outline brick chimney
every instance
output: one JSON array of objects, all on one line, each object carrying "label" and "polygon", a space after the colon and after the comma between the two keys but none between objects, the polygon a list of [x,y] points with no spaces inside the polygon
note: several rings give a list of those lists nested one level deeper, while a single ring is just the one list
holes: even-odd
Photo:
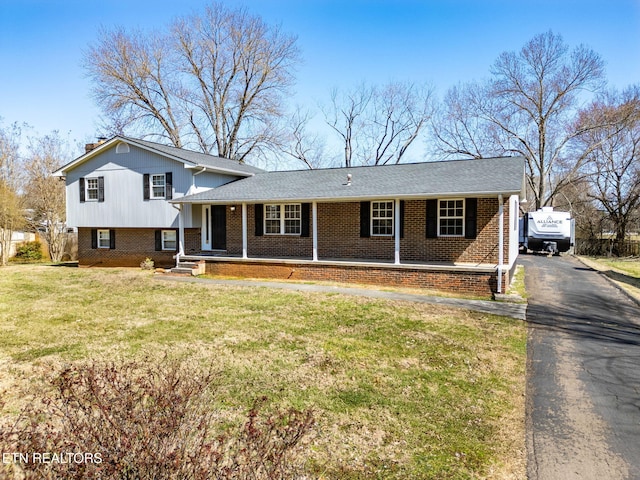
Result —
[{"label": "brick chimney", "polygon": [[106,137],[98,137],[98,141],[95,143],[91,143],[85,144],[85,154],[91,151],[106,142]]}]

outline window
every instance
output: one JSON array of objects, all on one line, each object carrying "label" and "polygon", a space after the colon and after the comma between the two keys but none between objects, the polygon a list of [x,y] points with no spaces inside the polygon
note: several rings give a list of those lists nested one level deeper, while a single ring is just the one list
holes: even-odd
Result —
[{"label": "window", "polygon": [[165,174],[153,174],[150,176],[151,188],[151,199],[160,199],[165,198]]},{"label": "window", "polygon": [[264,205],[265,231],[266,234],[276,234],[301,235],[301,204],[279,204],[277,205]]},{"label": "window", "polygon": [[385,201],[375,202],[371,202],[371,234],[374,236],[389,236],[393,235],[394,223],[393,201]]},{"label": "window", "polygon": [[109,249],[111,244],[110,239],[110,231],[108,230],[98,230],[97,233],[97,246],[98,248],[102,248]]},{"label": "window", "polygon": [[439,236],[464,236],[464,200],[460,199],[456,199],[454,200],[439,200]]},{"label": "window", "polygon": [[175,230],[162,230],[161,236],[162,242],[162,250],[168,250],[173,251],[177,250],[177,234]]},{"label": "window", "polygon": [[89,201],[97,201],[99,197],[99,187],[98,178],[86,178],[86,199]]},{"label": "window", "polygon": [[130,152],[130,150],[129,145],[123,142],[120,142],[116,147],[116,154],[125,154]]}]

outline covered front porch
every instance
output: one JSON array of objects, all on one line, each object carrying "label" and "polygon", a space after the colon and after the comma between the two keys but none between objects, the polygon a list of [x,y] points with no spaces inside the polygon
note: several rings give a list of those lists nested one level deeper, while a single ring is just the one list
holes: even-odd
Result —
[{"label": "covered front porch", "polygon": [[[197,206],[201,213],[199,251],[195,251],[192,244],[187,254],[183,245],[184,233],[183,211],[192,205],[181,205],[178,262],[205,262],[205,273],[222,276],[344,282],[422,288],[433,290],[454,291],[486,296],[503,291],[509,279],[509,265],[503,264],[504,234],[499,226],[504,224],[503,200],[494,198],[474,200],[479,233],[467,236],[425,238],[425,200],[403,200],[397,198],[387,202],[392,210],[392,229],[388,235],[363,234],[363,221],[368,225],[370,220],[362,220],[373,202],[312,202],[297,204],[302,212],[298,234],[270,234],[265,231],[265,205],[249,203],[233,204],[205,204]],[[477,246],[489,241],[494,245],[479,257]]]}]

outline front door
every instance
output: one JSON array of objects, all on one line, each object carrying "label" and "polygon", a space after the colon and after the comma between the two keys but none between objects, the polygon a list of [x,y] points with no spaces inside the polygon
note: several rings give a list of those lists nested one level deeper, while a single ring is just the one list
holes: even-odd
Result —
[{"label": "front door", "polygon": [[226,205],[213,205],[211,207],[212,249],[217,250],[226,250]]},{"label": "front door", "polygon": [[226,250],[226,205],[206,205],[202,207],[202,213],[201,246],[203,251],[214,250]]}]

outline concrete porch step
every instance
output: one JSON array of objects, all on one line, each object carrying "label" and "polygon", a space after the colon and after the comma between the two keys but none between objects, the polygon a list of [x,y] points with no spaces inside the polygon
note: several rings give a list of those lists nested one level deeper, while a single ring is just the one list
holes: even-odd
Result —
[{"label": "concrete porch step", "polygon": [[189,267],[188,268],[184,267],[175,267],[170,269],[170,272],[173,274],[188,275],[192,275],[193,269]]},{"label": "concrete porch step", "polygon": [[172,274],[185,275],[191,275],[195,276],[205,274],[205,262],[203,261],[196,262],[186,261],[182,262],[181,260],[178,265],[170,270]]}]

